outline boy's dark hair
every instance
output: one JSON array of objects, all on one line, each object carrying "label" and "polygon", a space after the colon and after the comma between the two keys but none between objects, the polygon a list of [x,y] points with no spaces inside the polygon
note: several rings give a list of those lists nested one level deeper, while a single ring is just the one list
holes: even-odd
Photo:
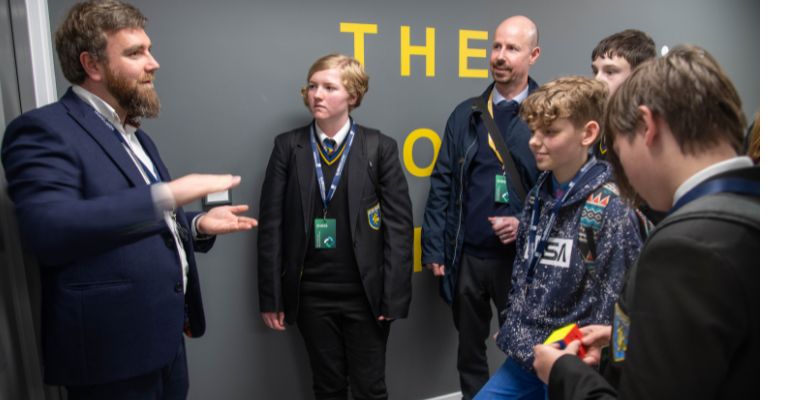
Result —
[{"label": "boy's dark hair", "polygon": [[747,136],[745,141],[744,146],[747,147],[745,152],[757,165],[760,161],[760,112],[757,112],[753,122],[749,128]]},{"label": "boy's dark hair", "polygon": [[115,32],[121,29],[132,28],[144,29],[147,19],[135,6],[115,0],[93,0],[75,4],[69,11],[65,19],[59,27],[55,35],[55,44],[61,67],[66,79],[73,84],[82,84],[87,77],[80,60],[80,55],[85,51],[100,61],[106,61],[106,34]]},{"label": "boy's dark hair", "polygon": [[[654,117],[662,120],[668,125],[683,154],[698,154],[720,144],[728,144],[735,150],[741,149],[746,123],[740,98],[732,82],[714,58],[705,49],[690,45],[675,46],[665,57],[646,62],[639,66],[609,99],[604,118],[604,127],[611,150],[615,140],[630,140],[643,125],[642,115],[638,107],[646,105],[652,112]],[[618,160],[612,149],[609,153],[613,163],[618,167]],[[627,192],[626,182],[619,182],[622,189]]]},{"label": "boy's dark hair", "polygon": [[649,35],[642,31],[634,29],[628,29],[613,34],[601,40],[592,52],[591,57],[591,62],[600,57],[605,57],[610,58],[614,56],[618,56],[624,58],[629,64],[632,69],[645,61],[655,58],[656,54],[655,42]]},{"label": "boy's dark hair", "polygon": [[605,126],[611,140],[617,136],[632,137],[641,125],[641,114],[637,107],[646,106],[652,110],[653,114],[667,123],[682,151],[688,154],[696,154],[724,142],[736,149],[741,149],[746,121],[743,115],[740,98],[732,82],[714,58],[702,48],[690,45],[681,45],[672,49],[665,57],[645,63],[635,70],[610,99],[605,115]]}]

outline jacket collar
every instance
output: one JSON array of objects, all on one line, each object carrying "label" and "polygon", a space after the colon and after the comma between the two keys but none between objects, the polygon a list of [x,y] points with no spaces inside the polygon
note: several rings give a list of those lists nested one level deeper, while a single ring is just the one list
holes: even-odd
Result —
[{"label": "jacket collar", "polygon": [[[477,124],[480,119],[480,111],[474,104],[471,109],[470,119],[470,123],[473,127]],[[495,85],[494,80],[484,91],[480,96],[481,100],[485,103],[489,101],[491,95]],[[533,93],[539,86],[537,82],[529,76],[528,79],[528,91],[529,95]]]},{"label": "jacket collar", "polygon": [[[103,150],[120,170],[132,186],[145,185],[146,183],[130,157],[112,130],[114,127],[109,127],[98,113],[88,104],[75,94],[70,87],[60,101],[66,109],[68,113]],[[146,148],[147,152],[152,149]]]},{"label": "jacket collar", "polygon": [[[494,88],[496,82],[492,82],[485,90],[481,95],[481,97],[484,102],[488,102]],[[539,86],[535,80],[529,76],[528,79],[528,91],[529,95],[533,93]],[[477,110],[473,109],[473,113],[477,112]]]},{"label": "jacket collar", "polygon": [[[611,166],[605,161],[599,160],[592,168],[588,170],[585,177],[580,185],[575,187],[563,203],[564,207],[568,207],[574,204],[578,203],[582,204],[585,199],[598,188],[611,179]],[[553,171],[545,171],[539,175],[535,187],[541,185],[539,193],[540,198],[546,203],[554,203],[556,200],[551,191],[552,187],[550,182]]]}]

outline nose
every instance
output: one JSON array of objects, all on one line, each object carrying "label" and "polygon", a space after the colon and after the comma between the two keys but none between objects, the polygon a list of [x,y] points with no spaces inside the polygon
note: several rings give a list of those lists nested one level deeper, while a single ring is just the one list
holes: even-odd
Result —
[{"label": "nose", "polygon": [[493,45],[491,51],[491,59],[490,61],[495,64],[501,64],[504,62],[505,56],[505,52],[503,48],[499,45]]},{"label": "nose", "polygon": [[608,82],[608,76],[602,71],[598,71],[595,75],[595,79],[598,80],[605,82]]},{"label": "nose", "polygon": [[152,53],[147,52],[149,58],[147,66],[148,70],[148,71],[153,72],[159,69],[160,65],[152,54]]},{"label": "nose", "polygon": [[529,141],[529,145],[532,149],[541,147],[542,143],[541,138],[541,134],[537,133],[537,130],[533,130],[534,133],[532,135]]}]

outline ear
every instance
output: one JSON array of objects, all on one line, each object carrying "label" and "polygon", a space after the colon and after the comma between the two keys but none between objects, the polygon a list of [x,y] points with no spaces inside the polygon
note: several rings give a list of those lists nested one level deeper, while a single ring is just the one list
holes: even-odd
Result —
[{"label": "ear", "polygon": [[588,148],[598,139],[600,132],[600,127],[598,121],[591,120],[584,125],[582,135],[581,141],[581,145]]},{"label": "ear", "polygon": [[88,79],[94,81],[101,81],[104,75],[104,70],[101,62],[95,57],[85,51],[80,54],[79,59]]},{"label": "ear", "polygon": [[659,127],[651,109],[646,106],[639,106],[638,109],[641,115],[641,117],[644,127],[644,134],[645,144],[648,146],[653,146],[658,137],[661,133]]},{"label": "ear", "polygon": [[540,55],[540,48],[541,47],[537,46],[532,49],[532,50],[530,54],[529,65],[533,65],[536,62]]}]

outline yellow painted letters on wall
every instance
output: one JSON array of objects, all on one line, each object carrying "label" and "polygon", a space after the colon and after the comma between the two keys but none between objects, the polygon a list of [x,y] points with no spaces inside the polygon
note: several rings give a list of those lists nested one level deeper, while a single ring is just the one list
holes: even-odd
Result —
[{"label": "yellow painted letters on wall", "polygon": [[[429,177],[431,174],[435,164],[441,144],[441,140],[435,131],[427,128],[418,128],[411,132],[405,139],[403,147],[403,159],[407,170],[413,175],[419,177]],[[433,157],[430,164],[425,167],[419,167],[413,159],[413,150],[415,142],[422,137],[430,140],[433,146]]]},{"label": "yellow painted letters on wall", "polygon": [[357,60],[365,67],[365,34],[378,34],[378,25],[376,24],[353,23],[345,22],[340,22],[340,32],[347,33],[353,33],[354,45],[354,50],[353,57]]},{"label": "yellow painted letters on wall", "polygon": [[488,31],[463,30],[459,30],[459,78],[488,78],[488,70],[484,69],[469,69],[469,58],[477,58],[486,59],[486,48],[469,48],[469,40],[488,40]]},{"label": "yellow painted letters on wall", "polygon": [[410,26],[401,26],[401,76],[410,76],[410,59],[412,55],[425,56],[426,77],[435,77],[435,28],[430,27],[426,27],[426,40],[424,45],[416,45],[412,46],[410,43]]}]

